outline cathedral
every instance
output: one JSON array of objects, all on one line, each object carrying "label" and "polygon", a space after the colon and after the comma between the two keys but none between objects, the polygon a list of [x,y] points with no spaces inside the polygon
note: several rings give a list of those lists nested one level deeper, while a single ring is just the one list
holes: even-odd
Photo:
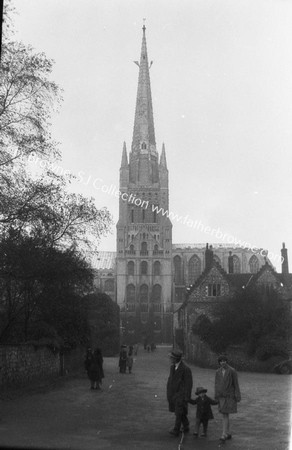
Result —
[{"label": "cathedral", "polygon": [[[160,153],[156,145],[149,67],[146,40],[146,29],[144,24],[142,35],[142,43],[140,61],[135,63],[139,66],[139,72],[133,135],[130,152],[124,142],[121,159],[119,189],[119,218],[116,228],[116,252],[100,252],[97,269],[96,286],[118,303],[121,313],[121,331],[126,342],[141,342],[146,340],[157,343],[173,341],[172,335],[174,314],[185,299],[186,292],[200,277],[206,268],[206,261],[211,250],[212,258],[226,273],[243,274],[256,274],[268,261],[266,252],[260,250],[256,253],[241,247],[233,247],[228,244],[172,244],[172,224],[168,216],[159,213],[160,208],[169,211],[169,189],[166,150],[163,143]],[[220,291],[211,293],[220,298]]]}]

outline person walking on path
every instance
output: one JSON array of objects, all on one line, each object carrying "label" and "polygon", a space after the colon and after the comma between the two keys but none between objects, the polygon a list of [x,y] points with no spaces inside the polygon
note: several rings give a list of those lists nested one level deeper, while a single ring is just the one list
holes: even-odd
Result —
[{"label": "person walking on path", "polygon": [[130,345],[128,354],[127,356],[126,365],[128,368],[129,374],[131,374],[133,365],[133,346],[131,346]]},{"label": "person walking on path", "polygon": [[103,359],[101,351],[99,348],[96,348],[93,353],[92,357],[88,365],[88,376],[90,380],[91,384],[91,389],[93,390],[94,389],[99,390],[101,389],[100,385],[102,384],[102,379],[104,378],[103,365]]},{"label": "person walking on path", "polygon": [[189,432],[188,407],[188,403],[191,397],[193,382],[191,369],[182,362],[182,352],[173,350],[169,356],[171,365],[170,372],[167,383],[167,398],[169,405],[169,411],[175,413],[175,424],[173,429],[169,433],[174,436],[178,436],[182,425],[185,433]]},{"label": "person walking on path", "polygon": [[119,362],[119,369],[120,373],[126,373],[127,355],[127,347],[124,343],[124,345],[122,345],[120,349]]},{"label": "person walking on path", "polygon": [[230,428],[229,414],[237,412],[237,404],[241,399],[241,395],[239,386],[237,373],[235,369],[228,365],[228,360],[225,355],[221,355],[218,359],[219,368],[216,372],[215,377],[215,398],[219,404],[219,411],[222,415],[222,423],[223,427],[222,431],[222,435],[220,439],[221,442],[225,442],[226,439],[231,439]]},{"label": "person walking on path", "polygon": [[195,394],[198,396],[196,399],[189,399],[189,403],[193,405],[197,405],[196,418],[194,437],[199,437],[199,430],[201,422],[203,426],[203,432],[200,437],[207,437],[208,421],[214,418],[211,407],[211,405],[217,405],[218,401],[212,399],[206,395],[207,391],[204,387],[197,387]]}]

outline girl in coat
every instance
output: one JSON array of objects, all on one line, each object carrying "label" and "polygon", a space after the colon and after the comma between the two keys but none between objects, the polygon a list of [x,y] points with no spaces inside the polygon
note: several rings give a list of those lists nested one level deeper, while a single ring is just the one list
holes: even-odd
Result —
[{"label": "girl in coat", "polygon": [[229,414],[237,412],[237,404],[241,399],[241,395],[238,380],[237,374],[236,370],[228,365],[228,360],[226,356],[219,356],[218,361],[220,368],[216,371],[215,378],[215,398],[219,403],[219,411],[222,415],[222,419],[223,425],[222,435],[219,441],[223,442],[227,439],[231,439],[230,429]]}]

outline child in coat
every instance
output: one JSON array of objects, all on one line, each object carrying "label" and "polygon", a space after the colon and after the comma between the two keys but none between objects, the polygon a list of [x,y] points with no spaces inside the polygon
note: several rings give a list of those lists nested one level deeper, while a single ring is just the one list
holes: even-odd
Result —
[{"label": "child in coat", "polygon": [[199,430],[201,422],[203,426],[203,432],[200,437],[206,437],[207,433],[208,425],[208,421],[214,418],[212,412],[211,405],[215,405],[218,404],[218,401],[212,399],[206,395],[207,389],[202,387],[198,387],[195,393],[198,397],[195,399],[190,399],[189,402],[194,405],[197,405],[196,420],[194,436],[197,437],[199,436]]}]

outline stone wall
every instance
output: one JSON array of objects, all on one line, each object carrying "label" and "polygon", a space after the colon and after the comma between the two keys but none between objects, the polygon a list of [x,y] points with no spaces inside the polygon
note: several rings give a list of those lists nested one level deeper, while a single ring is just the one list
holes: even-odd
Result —
[{"label": "stone wall", "polygon": [[59,353],[55,353],[45,346],[37,347],[30,345],[7,345],[3,346],[0,346],[0,386],[16,386],[25,385],[37,379],[49,378],[60,374],[60,357]]},{"label": "stone wall", "polygon": [[[262,372],[266,373],[273,372],[273,367],[284,359],[276,356],[264,361],[260,361],[256,358],[248,357],[241,346],[232,346],[224,353],[228,356],[229,364],[239,371]],[[202,342],[198,336],[191,335],[185,344],[186,360],[202,367],[214,368],[214,369],[218,368],[218,364],[217,360],[219,355],[210,350],[209,346],[206,343]]]}]

